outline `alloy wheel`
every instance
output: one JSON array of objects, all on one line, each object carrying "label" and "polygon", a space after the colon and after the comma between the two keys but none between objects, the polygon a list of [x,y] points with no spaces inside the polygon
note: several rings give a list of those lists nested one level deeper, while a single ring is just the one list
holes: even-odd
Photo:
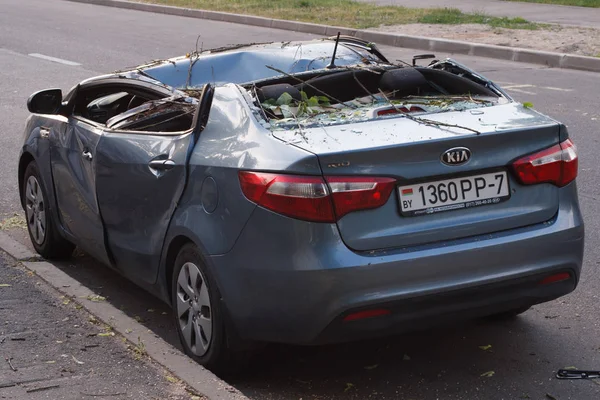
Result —
[{"label": "alloy wheel", "polygon": [[191,262],[186,262],[182,267],[178,276],[176,288],[176,310],[180,329],[183,337],[187,345],[194,355],[199,356],[203,356],[208,350],[211,344],[212,332],[212,310],[207,282],[205,277],[198,267],[198,266]]},{"label": "alloy wheel", "polygon": [[32,175],[28,178],[26,186],[26,216],[30,234],[34,241],[39,245],[43,243],[46,236],[46,203],[39,183],[35,176]]}]

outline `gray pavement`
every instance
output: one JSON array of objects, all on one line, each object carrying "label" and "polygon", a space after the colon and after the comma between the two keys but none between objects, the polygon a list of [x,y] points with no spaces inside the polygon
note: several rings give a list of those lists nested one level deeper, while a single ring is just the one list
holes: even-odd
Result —
[{"label": "gray pavement", "polygon": [[592,8],[533,3],[505,1],[499,0],[458,0],[451,3],[445,0],[421,0],[417,2],[406,0],[357,0],[359,1],[384,5],[402,6],[411,8],[443,8],[447,7],[460,9],[465,12],[480,12],[491,16],[506,17],[521,17],[535,22],[582,26],[600,28],[600,8]]},{"label": "gray pavement", "polygon": [[192,395],[181,385],[167,380],[168,373],[149,361],[146,357],[129,349],[101,323],[90,315],[76,308],[70,299],[62,297],[38,278],[17,265],[0,252],[0,376],[0,395],[2,399],[27,400],[47,399],[60,400],[92,399],[97,398],[176,400],[190,399]]},{"label": "gray pavement", "polygon": [[[250,397],[257,400],[340,399],[547,399],[546,393],[558,399],[584,400],[600,398],[600,387],[591,381],[559,381],[553,377],[557,369],[568,366],[593,369],[600,368],[600,319],[597,311],[600,292],[600,276],[596,273],[600,256],[600,168],[595,160],[600,149],[598,136],[600,113],[597,108],[598,74],[545,68],[540,66],[479,58],[458,56],[460,60],[501,83],[518,101],[531,101],[537,109],[565,122],[579,148],[580,160],[579,192],[587,225],[584,273],[578,291],[557,301],[538,306],[513,322],[493,323],[480,321],[385,339],[334,346],[315,347],[271,346],[258,356],[249,373],[230,382]],[[206,48],[241,42],[311,38],[306,34],[86,5],[55,0],[31,0],[22,3],[0,0],[0,62],[2,77],[0,82],[0,157],[5,161],[0,179],[0,212],[8,216],[19,211],[16,183],[16,162],[26,115],[25,101],[33,90],[56,86],[67,89],[83,78],[152,59],[178,55],[193,47],[198,34]],[[152,297],[87,257],[80,255],[59,267],[65,272],[93,289],[167,341],[177,346],[167,308]],[[414,50],[382,47],[389,58],[409,60]],[[77,62],[82,66],[70,66],[30,57],[32,52]],[[25,230],[10,229],[11,235],[24,243],[28,243]],[[480,376],[487,371],[495,371],[490,379]],[[478,347],[492,345],[487,352]]]}]

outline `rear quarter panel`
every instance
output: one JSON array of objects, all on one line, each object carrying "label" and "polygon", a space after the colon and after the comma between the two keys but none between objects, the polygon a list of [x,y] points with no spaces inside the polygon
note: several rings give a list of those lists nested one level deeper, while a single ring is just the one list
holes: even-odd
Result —
[{"label": "rear quarter panel", "polygon": [[[255,209],[256,205],[248,200],[242,193],[238,178],[238,171],[243,170],[278,171],[312,175],[321,175],[321,170],[316,156],[309,152],[284,143],[271,135],[269,131],[261,126],[247,104],[236,85],[229,85],[216,88],[209,120],[205,129],[202,133],[190,159],[188,184],[172,220],[165,244],[168,247],[172,240],[179,236],[184,236],[195,242],[204,254],[210,267],[210,256],[227,253],[231,250],[245,225]],[[163,250],[163,258],[168,253]]]}]

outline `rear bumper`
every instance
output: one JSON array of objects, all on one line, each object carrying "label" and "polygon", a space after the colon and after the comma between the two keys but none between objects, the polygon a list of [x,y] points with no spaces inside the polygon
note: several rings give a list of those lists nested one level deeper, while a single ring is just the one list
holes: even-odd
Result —
[{"label": "rear bumper", "polygon": [[[226,306],[240,336],[254,340],[304,344],[341,341],[391,333],[438,324],[447,318],[469,318],[548,301],[569,293],[577,286],[583,258],[584,228],[578,205],[575,184],[560,190],[560,208],[554,219],[545,223],[493,234],[392,251],[357,253],[348,249],[342,241],[335,225],[315,224],[289,219],[258,208],[248,223],[231,252],[210,258]],[[390,315],[358,321],[344,322],[343,317],[354,311],[382,307],[390,310]],[[549,275],[565,271],[570,274],[571,280],[541,286],[538,281]]]},{"label": "rear bumper", "polygon": [[344,316],[359,310],[352,310],[334,320],[314,339],[312,343],[324,343],[346,341],[403,332],[431,327],[448,322],[491,315],[553,300],[571,292],[576,288],[577,282],[573,270],[564,270],[556,269],[558,273],[565,272],[569,273],[570,279],[546,285],[540,285],[541,281],[549,275],[545,273],[443,293],[378,304],[376,308],[389,310],[389,315],[353,321],[344,321]]}]

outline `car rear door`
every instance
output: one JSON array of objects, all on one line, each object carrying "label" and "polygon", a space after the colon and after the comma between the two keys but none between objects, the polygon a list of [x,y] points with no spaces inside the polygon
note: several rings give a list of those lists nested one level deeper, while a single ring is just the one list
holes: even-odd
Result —
[{"label": "car rear door", "polygon": [[[132,279],[144,283],[153,283],[156,279],[163,242],[172,216],[185,187],[189,157],[202,128],[200,115],[202,106],[207,104],[201,101],[196,111],[193,130],[184,133],[134,132],[122,130],[106,130],[97,147],[98,161],[96,172],[96,184],[98,200],[106,234],[108,248],[116,267]],[[203,93],[203,97],[207,96],[206,88]]]}]

